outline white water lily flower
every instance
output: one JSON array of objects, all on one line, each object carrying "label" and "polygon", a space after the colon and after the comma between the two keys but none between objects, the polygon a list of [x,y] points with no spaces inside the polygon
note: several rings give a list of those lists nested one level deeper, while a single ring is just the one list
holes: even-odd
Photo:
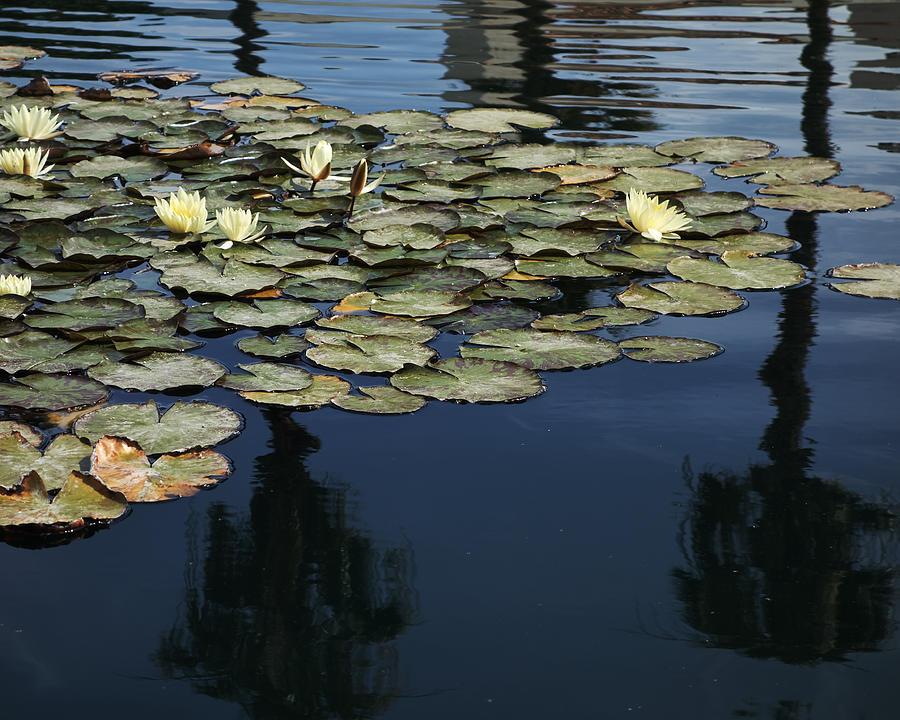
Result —
[{"label": "white water lily flower", "polygon": [[57,115],[52,115],[49,109],[37,107],[31,108],[24,105],[16,105],[5,111],[0,119],[0,123],[18,136],[20,141],[49,139],[59,134],[57,130],[61,123]]},{"label": "white water lily flower", "polygon": [[155,202],[155,211],[157,215],[171,232],[179,234],[196,233],[202,233],[214,225],[215,221],[207,222],[206,200],[196,191],[189,193],[180,187],[177,192],[172,192],[167,200],[157,198]]},{"label": "white water lily flower", "polygon": [[4,173],[12,175],[20,174],[37,178],[50,172],[54,166],[45,166],[49,155],[49,151],[43,151],[37,147],[15,148],[0,150],[0,168]]},{"label": "white water lily flower", "polygon": [[333,152],[331,144],[321,139],[311,153],[308,141],[301,158],[299,168],[282,157],[283,162],[290,168],[296,172],[305,174],[311,178],[313,189],[316,183],[327,178],[330,174]]},{"label": "white water lily flower", "polygon": [[0,295],[13,294],[25,297],[31,292],[32,284],[30,278],[24,275],[22,276],[0,273]]},{"label": "white water lily flower", "polygon": [[268,229],[264,226],[257,232],[258,213],[252,213],[248,210],[233,208],[224,208],[216,211],[216,221],[227,240],[217,244],[220,249],[228,249],[236,242],[252,243],[263,236]]},{"label": "white water lily flower", "polygon": [[677,231],[688,229],[692,221],[683,213],[670,206],[668,201],[660,202],[657,198],[649,196],[646,192],[632,188],[626,194],[626,208],[632,224],[630,225],[621,219],[617,218],[620,224],[632,231],[640,233],[642,237],[655,241],[678,239]]}]

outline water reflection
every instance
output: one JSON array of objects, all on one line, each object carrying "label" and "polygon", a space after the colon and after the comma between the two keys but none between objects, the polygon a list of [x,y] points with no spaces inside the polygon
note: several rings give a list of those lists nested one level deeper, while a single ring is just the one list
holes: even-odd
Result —
[{"label": "water reflection", "polygon": [[284,718],[369,717],[383,712],[397,694],[397,657],[392,642],[410,624],[416,613],[412,553],[406,548],[378,549],[370,538],[351,526],[348,514],[348,487],[314,482],[305,466],[305,458],[318,448],[318,440],[292,421],[289,412],[266,412],[272,431],[271,453],[255,459],[257,486],[247,515],[220,503],[210,506],[205,521],[189,528],[185,594],[181,615],[161,642],[155,660],[167,677],[189,680],[198,692],[240,704],[251,718]]},{"label": "water reflection", "polygon": [[[894,515],[889,505],[866,501],[838,484],[809,475],[812,453],[803,436],[813,398],[804,372],[817,333],[814,283],[783,292],[776,344],[758,374],[770,391],[775,413],[759,444],[769,457],[769,464],[752,465],[743,474],[703,472],[696,476],[687,465],[683,474],[692,496],[678,541],[687,566],[672,571],[685,622],[717,647],[735,649],[753,657],[774,658],[795,664],[847,659],[849,652],[878,650],[891,632],[893,564],[892,557]],[[809,71],[801,120],[806,152],[824,157],[833,157],[828,118],[832,67],[826,57],[832,37],[827,2],[812,0],[806,14],[810,38],[801,55],[801,62]],[[816,215],[794,211],[786,223],[789,236],[801,245],[794,258],[814,270],[816,263],[817,236]]]}]

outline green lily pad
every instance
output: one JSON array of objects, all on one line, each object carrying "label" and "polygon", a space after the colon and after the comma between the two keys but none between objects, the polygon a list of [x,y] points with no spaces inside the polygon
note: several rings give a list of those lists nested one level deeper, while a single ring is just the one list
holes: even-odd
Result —
[{"label": "green lily pad", "polygon": [[829,287],[843,293],[866,297],[879,298],[900,299],[900,265],[884,263],[865,263],[867,264],[848,265],[832,268],[827,273],[831,277],[858,281],[843,283],[829,283]]},{"label": "green lily pad", "polygon": [[723,348],[717,344],[692,338],[653,336],[645,336],[626,339],[619,342],[619,346],[627,357],[636,360],[647,362],[688,362],[710,358],[723,352]]},{"label": "green lily pad", "polygon": [[20,422],[5,420],[7,421],[0,421],[0,437],[5,437],[17,433],[24,440],[35,447],[39,447],[43,442],[44,436],[39,430]]},{"label": "green lily pad", "polygon": [[742,231],[751,232],[760,227],[763,223],[762,218],[747,212],[714,214],[692,219],[690,228],[686,231],[693,235],[700,234],[712,237],[724,234],[731,234]]},{"label": "green lily pad", "polygon": [[101,228],[84,234],[66,238],[60,243],[60,247],[63,259],[87,262],[108,262],[118,260],[126,261],[150,258],[156,253],[156,249],[150,245],[137,242],[129,236],[105,228]]},{"label": "green lily pad", "polygon": [[304,390],[289,392],[270,392],[242,391],[240,394],[243,398],[257,403],[291,407],[301,409],[314,409],[330,403],[336,398],[349,394],[351,387],[349,383],[335,376],[312,375],[312,384]]},{"label": "green lily pad", "polygon": [[267,76],[259,77],[250,77],[244,76],[216,82],[210,85],[210,90],[218,94],[261,95],[288,95],[304,90],[306,86],[296,81],[283,78]]},{"label": "green lily pad", "polygon": [[365,124],[377,127],[384,128],[387,132],[395,134],[409,133],[438,130],[443,127],[444,123],[442,118],[430,112],[413,110],[394,110],[383,112],[376,112],[364,114],[356,114],[341,120],[339,124],[355,128]]},{"label": "green lily pad", "polygon": [[260,334],[252,337],[243,338],[237,342],[237,346],[243,352],[260,357],[283,358],[301,354],[310,344],[303,338],[288,334],[282,334],[273,339]]},{"label": "green lily pad", "polygon": [[643,272],[654,273],[664,272],[667,264],[671,259],[685,255],[689,255],[693,252],[680,246],[661,243],[629,242],[587,255],[585,259],[592,263],[609,268],[627,268]]},{"label": "green lily pad", "polygon": [[233,260],[228,260],[223,268],[219,269],[207,260],[200,258],[191,263],[182,264],[165,267],[159,282],[166,287],[183,289],[189,293],[204,293],[231,296],[246,292],[257,291],[274,286],[285,276],[278,269],[250,265]]},{"label": "green lily pad", "polygon": [[434,338],[437,334],[436,330],[409,318],[384,316],[344,315],[336,315],[329,318],[320,318],[316,320],[316,325],[329,330],[337,330],[356,335],[386,335],[404,338],[414,343],[424,343]]},{"label": "green lily pad", "polygon": [[444,243],[445,239],[444,233],[434,226],[420,223],[415,223],[411,225],[389,225],[373,230],[366,231],[363,235],[364,242],[377,247],[394,246],[402,246],[413,249],[423,250],[432,249]]},{"label": "green lily pad", "polygon": [[515,270],[515,262],[511,259],[505,257],[497,258],[486,258],[482,259],[472,258],[455,258],[449,257],[445,259],[446,266],[445,271],[451,267],[461,270],[464,269],[480,273],[484,279],[498,279],[503,277]]},{"label": "green lily pad", "polygon": [[728,250],[738,250],[758,255],[762,255],[785,252],[792,249],[795,245],[794,241],[789,238],[775,234],[760,232],[750,232],[746,233],[737,233],[702,239],[682,238],[676,242],[683,247],[706,254],[715,254],[719,255]]},{"label": "green lily pad", "polygon": [[859,186],[847,186],[804,184],[781,184],[770,185],[759,190],[761,194],[774,197],[758,197],[754,198],[757,205],[770,208],[789,210],[820,211],[838,211],[871,209],[889,205],[894,199],[892,195],[879,191],[865,191]]},{"label": "green lily pad", "polygon": [[15,382],[0,384],[0,404],[36,410],[58,410],[93,405],[105,400],[108,394],[106,387],[102,384],[88,378],[78,376],[66,375],[34,374],[15,378]]},{"label": "green lily pad", "polygon": [[513,363],[471,358],[447,358],[427,367],[415,367],[407,368],[391,376],[390,383],[399,390],[413,394],[444,400],[475,402],[503,402],[528,399],[543,392],[545,388],[539,375],[534,371]]},{"label": "green lily pad", "polygon": [[559,123],[558,119],[548,114],[518,109],[502,108],[474,108],[453,111],[447,114],[446,121],[448,125],[455,128],[495,133],[515,132],[518,126],[542,129],[552,127]]},{"label": "green lily pad", "polygon": [[683,211],[694,218],[707,215],[742,212],[753,205],[752,200],[741,193],[733,192],[715,192],[687,191],[672,195],[670,199],[674,200],[681,204]]},{"label": "green lily pad", "polygon": [[541,173],[513,170],[503,170],[495,174],[474,179],[469,182],[481,189],[481,198],[516,198],[540,195],[556,189],[560,185],[561,181],[559,177],[550,173]]},{"label": "green lily pad", "polygon": [[90,329],[112,327],[125,321],[145,316],[143,307],[119,298],[86,298],[47,305],[41,308],[41,313],[32,313],[26,319],[27,325],[37,328],[53,328],[77,332]]},{"label": "green lily pad", "polygon": [[197,386],[208,387],[225,374],[226,369],[216,361],[206,358],[180,353],[156,352],[131,362],[119,362],[105,361],[88,369],[89,376],[108,385],[140,391],[165,390],[182,387]]},{"label": "green lily pad", "polygon": [[354,213],[353,217],[347,221],[347,227],[359,233],[392,225],[411,225],[420,223],[434,226],[446,232],[456,227],[459,222],[459,215],[452,210],[438,206],[422,205],[396,207],[392,206],[375,208]]},{"label": "green lily pad", "polygon": [[153,158],[138,157],[134,158],[122,158],[114,156],[101,156],[81,161],[71,166],[69,170],[73,177],[94,177],[103,179],[114,176],[119,176],[126,182],[138,181],[161,177],[168,172],[167,166],[160,161]]},{"label": "green lily pad", "polygon": [[538,313],[530,308],[505,302],[481,303],[473,305],[469,308],[444,316],[427,320],[429,324],[439,326],[443,331],[464,334],[469,334],[487,330],[506,329],[516,329],[526,326],[537,317]]},{"label": "green lily pad", "polygon": [[349,335],[338,333],[309,330],[306,335],[309,341],[319,345],[306,351],[306,355],[309,360],[324,367],[356,373],[377,373],[394,372],[408,364],[417,365],[424,365],[437,356],[437,352],[424,344],[413,342],[405,338],[387,335]]},{"label": "green lily pad", "polygon": [[584,367],[608,363],[621,357],[617,343],[591,335],[580,335],[576,333],[527,329],[511,330],[491,330],[478,333],[470,338],[469,343],[459,347],[462,358],[476,358],[511,362],[531,369],[544,370]]},{"label": "green lily pad", "polygon": [[51,499],[39,474],[35,472],[26,476],[20,485],[8,492],[0,490],[0,526],[5,528],[34,526],[42,532],[53,531],[61,532],[81,527],[91,521],[108,522],[122,516],[129,507],[121,494],[108,490],[92,476],[74,472],[70,474],[59,493]]},{"label": "green lily pad", "polygon": [[46,333],[35,331],[28,331],[0,338],[0,369],[12,374],[26,370],[30,370],[35,366],[51,358],[57,357],[76,347],[80,343],[54,337]]},{"label": "green lily pad", "polygon": [[652,312],[632,308],[600,307],[586,310],[579,313],[571,313],[556,315],[547,315],[540,318],[531,323],[531,327],[538,330],[551,330],[577,332],[593,330],[603,327],[634,325],[650,321],[658,316]]},{"label": "green lily pad", "polygon": [[656,146],[656,151],[664,155],[687,158],[700,162],[717,162],[726,163],[764,157],[768,156],[777,149],[775,145],[766,141],[736,137],[700,137],[683,140],[675,140],[662,143]]},{"label": "green lily pad", "polygon": [[297,301],[280,299],[262,300],[253,300],[253,305],[239,302],[230,302],[217,304],[213,312],[215,318],[226,324],[257,328],[268,328],[280,326],[297,326],[316,318],[319,314],[318,309],[309,304]]},{"label": "green lily pad", "polygon": [[485,298],[478,297],[478,291],[472,293],[471,299],[512,299],[535,300],[552,298],[559,294],[559,290],[551,284],[538,281],[503,280],[486,283],[481,290]]},{"label": "green lily pad", "polygon": [[704,187],[704,181],[691,173],[670,168],[648,167],[624,167],[619,175],[609,180],[593,184],[597,186],[625,193],[632,189],[640,190],[651,194],[688,191]]},{"label": "green lily pad", "polygon": [[615,235],[601,232],[569,229],[537,228],[528,228],[522,230],[520,235],[511,235],[506,239],[512,247],[512,251],[518,255],[525,256],[532,256],[540,254],[558,255],[563,253],[571,256],[575,256],[597,251],[601,246],[615,239]]},{"label": "green lily pad", "polygon": [[155,502],[194,495],[203,488],[216,484],[231,473],[231,463],[222,455],[208,449],[173,455],[164,455],[151,464],[145,452],[133,441],[123,438],[104,436],[96,443],[91,458],[91,473],[110,489],[122,493],[129,502]]},{"label": "green lily pad", "polygon": [[771,158],[747,160],[712,169],[714,173],[724,178],[750,177],[750,182],[762,184],[801,183],[809,183],[823,181],[838,174],[842,168],[837,161],[816,157],[775,157]]},{"label": "green lily pad", "polygon": [[667,268],[670,273],[689,281],[734,289],[775,289],[793,286],[802,282],[806,279],[805,269],[800,265],[786,260],[766,257],[756,257],[747,252],[735,251],[725,251],[721,257],[722,263],[700,258],[678,257],[668,263]]},{"label": "green lily pad", "polygon": [[470,300],[453,292],[431,291],[404,291],[388,294],[374,299],[371,304],[371,310],[383,314],[416,317],[431,317],[439,315],[446,315],[472,305]]},{"label": "green lily pad", "polygon": [[160,417],[156,403],[152,399],[142,404],[123,404],[107,406],[87,413],[75,422],[74,433],[94,443],[105,435],[127,438],[137,443],[149,455],[187,451],[196,448],[213,446],[232,438],[241,431],[243,424],[241,416],[227,408],[203,402],[177,402]]},{"label": "green lily pad", "polygon": [[657,152],[651,146],[641,145],[620,144],[622,145],[607,145],[585,146],[584,151],[584,157],[583,161],[591,164],[618,168],[637,167],[649,168],[667,165],[673,163],[672,159]]},{"label": "green lily pad", "polygon": [[490,155],[484,159],[485,165],[506,168],[523,169],[538,168],[569,163],[575,161],[577,156],[577,149],[571,146],[559,144],[543,145],[530,143],[519,145],[502,145],[493,149]]},{"label": "green lily pad", "polygon": [[482,284],[486,279],[484,274],[480,271],[468,268],[442,266],[435,268],[423,268],[371,281],[368,287],[381,293],[392,292],[398,292],[402,290],[431,291],[440,291],[457,293],[465,291]]},{"label": "green lily pad", "polygon": [[91,445],[72,435],[60,435],[54,438],[43,454],[17,433],[0,437],[0,488],[11,489],[21,481],[23,477],[33,471],[39,474],[47,490],[59,490],[64,484],[71,472],[79,470],[81,461],[90,456]]},{"label": "green lily pad", "polygon": [[333,398],[331,403],[342,409],[356,412],[374,414],[399,414],[415,412],[425,405],[425,399],[419,396],[406,393],[390,386],[360,387],[359,391],[365,395],[344,395]]},{"label": "green lily pad", "polygon": [[401,188],[394,189],[386,189],[383,194],[386,198],[402,202],[433,202],[448,203],[458,200],[472,200],[481,196],[481,190],[471,185],[456,184],[434,178],[404,184]]},{"label": "green lily pad", "polygon": [[304,369],[291,365],[276,363],[261,362],[237,365],[246,373],[230,373],[225,375],[217,381],[217,385],[238,391],[292,391],[301,390],[312,385],[312,375]]},{"label": "green lily pad", "polygon": [[524,258],[519,258],[515,261],[517,271],[530,275],[541,277],[591,278],[613,277],[621,274],[622,272],[601,267],[581,257],[543,255],[538,257]]},{"label": "green lily pad", "polygon": [[701,283],[687,282],[658,282],[645,285],[633,284],[615,297],[626,307],[643,309],[662,314],[692,315],[724,314],[741,308],[746,304],[742,297],[726,289]]}]

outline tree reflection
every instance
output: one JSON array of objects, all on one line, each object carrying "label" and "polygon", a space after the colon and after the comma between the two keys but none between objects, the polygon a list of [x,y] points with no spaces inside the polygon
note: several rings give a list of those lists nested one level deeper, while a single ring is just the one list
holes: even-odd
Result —
[{"label": "tree reflection", "polygon": [[[795,664],[845,659],[850,652],[877,650],[891,630],[893,566],[886,549],[893,540],[894,515],[887,505],[869,502],[839,485],[809,475],[812,453],[802,439],[812,400],[804,369],[816,334],[815,284],[783,292],[777,343],[758,374],[771,393],[776,414],[765,431],[759,447],[769,455],[769,464],[751,466],[744,475],[704,472],[695,477],[688,467],[684,473],[692,497],[679,541],[687,566],[673,570],[677,596],[682,603],[684,620],[716,646],[734,649],[755,657],[774,658]],[[827,92],[833,70],[826,57],[831,35],[827,2],[813,0],[806,15],[811,37],[800,58],[809,72],[801,125],[808,153],[825,157],[834,155],[829,133]],[[789,236],[802,245],[795,258],[813,270],[816,262],[817,230],[815,214],[794,212],[786,223]]]},{"label": "tree reflection", "polygon": [[321,484],[311,479],[305,465],[306,456],[317,449],[318,441],[290,419],[290,413],[267,412],[273,435],[272,452],[256,459],[257,487],[246,515],[219,503],[210,506],[205,523],[205,550],[199,550],[200,527],[190,527],[183,612],[161,644],[155,659],[168,677],[189,679],[198,692],[240,704],[251,718],[369,717],[383,712],[396,694],[397,659],[391,642],[409,625],[415,613],[415,594],[411,585],[412,559],[407,549],[393,548],[380,552],[369,538],[347,524],[347,487]]}]

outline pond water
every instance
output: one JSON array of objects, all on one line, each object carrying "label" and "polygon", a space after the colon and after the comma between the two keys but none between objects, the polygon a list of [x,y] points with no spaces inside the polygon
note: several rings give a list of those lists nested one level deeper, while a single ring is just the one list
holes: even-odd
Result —
[{"label": "pond water", "polygon": [[[867,212],[813,214],[756,208],[770,232],[789,236],[801,246],[787,257],[808,267],[810,282],[794,289],[748,293],[746,310],[714,318],[662,317],[638,332],[703,338],[726,347],[723,355],[701,362],[657,366],[627,360],[588,370],[543,373],[548,392],[521,404],[431,404],[411,415],[381,418],[326,408],[306,413],[266,409],[214,387],[198,397],[236,408],[246,419],[245,432],[222,447],[236,468],[226,483],[192,498],[136,508],[125,521],[69,545],[36,550],[0,545],[6,579],[0,601],[0,670],[4,716],[177,718],[546,718],[650,717],[881,718],[895,715],[897,702],[897,537],[900,311],[896,301],[847,296],[827,287],[826,269],[857,262],[900,262],[898,204]],[[100,71],[169,66],[201,74],[165,95],[205,96],[208,83],[244,74],[292,77],[308,85],[304,95],[358,112],[410,108],[439,112],[474,106],[520,107],[552,113],[562,124],[544,133],[549,140],[647,143],[696,136],[736,135],[770,140],[783,155],[831,156],[843,166],[835,182],[899,194],[900,3],[695,3],[462,1],[352,2],[101,1],[21,0],[0,7],[3,44],[40,46],[49,54],[3,77],[19,85],[41,73],[55,81],[93,86]],[[608,304],[621,287],[609,282],[559,281],[563,298],[537,306],[542,313],[566,312],[568,303]],[[209,340],[201,353],[233,366],[243,360],[231,335]],[[709,188],[753,193],[753,187],[695,167]],[[115,401],[135,402],[151,395],[116,391]],[[437,341],[442,354],[454,354],[457,339]]]}]

